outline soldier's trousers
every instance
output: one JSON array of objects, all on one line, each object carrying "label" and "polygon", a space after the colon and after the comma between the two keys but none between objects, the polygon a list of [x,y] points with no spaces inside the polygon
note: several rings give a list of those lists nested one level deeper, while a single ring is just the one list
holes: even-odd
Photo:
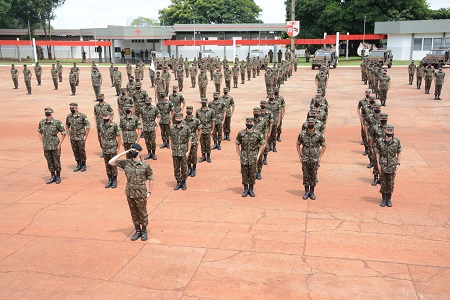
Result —
[{"label": "soldier's trousers", "polygon": [[210,70],[210,80],[213,80],[213,73],[214,71],[212,67]]},{"label": "soldier's trousers", "polygon": [[225,85],[229,90],[231,87],[231,80],[225,80]]},{"label": "soldier's trousers", "polygon": [[25,83],[27,90],[28,93],[31,93],[31,81],[25,81]]},{"label": "soldier's trousers", "polygon": [[378,176],[380,173],[378,167],[378,163],[377,158],[372,148],[372,151],[369,151],[369,158],[371,163],[372,161],[373,166],[372,171],[374,176]]},{"label": "soldier's trousers", "polygon": [[80,85],[79,84],[79,76],[78,74],[76,82],[76,86]]},{"label": "soldier's trousers", "polygon": [[180,181],[186,180],[187,166],[186,161],[186,157],[184,156],[172,156],[173,159],[174,175],[177,182]]},{"label": "soldier's trousers", "polygon": [[132,75],[131,73],[127,73],[128,81]]},{"label": "soldier's trousers", "polygon": [[203,133],[203,131],[200,137],[201,148],[201,152],[203,153],[210,153],[211,151],[211,142],[210,144],[211,138],[211,134],[208,130],[208,133]]},{"label": "soldier's trousers", "polygon": [[183,77],[181,76],[179,76],[177,82],[178,80],[178,87],[181,92],[183,88]]},{"label": "soldier's trousers", "polygon": [[110,176],[116,176],[118,175],[117,166],[112,166],[108,163],[116,154],[112,153],[114,154],[104,154],[104,159],[106,170],[107,175]]},{"label": "soldier's trousers", "polygon": [[381,181],[381,184],[380,193],[383,193],[392,194],[394,190],[394,182],[396,174],[395,172],[393,173],[386,173],[382,172],[380,177]]},{"label": "soldier's trousers", "polygon": [[387,94],[388,90],[383,88],[381,89],[380,89],[379,93],[379,97],[382,104],[386,102],[387,98]]},{"label": "soldier's trousers", "polygon": [[247,73],[247,80],[250,81],[251,75],[251,70],[248,70]]},{"label": "soldier's trousers", "polygon": [[52,78],[55,90],[56,89],[58,89],[58,78]]},{"label": "soldier's trousers", "polygon": [[58,150],[44,150],[44,155],[47,161],[48,167],[48,168],[50,172],[61,171],[60,154]]},{"label": "soldier's trousers", "polygon": [[144,105],[144,103],[140,102],[135,102],[134,106],[135,116],[138,116],[136,117],[141,118],[141,109]]},{"label": "soldier's trousers", "polygon": [[283,117],[280,117],[280,123],[277,127],[277,134],[279,137],[282,133],[282,129]]},{"label": "soldier's trousers", "polygon": [[303,185],[306,186],[314,186],[316,185],[318,181],[317,179],[318,163],[314,162],[313,163],[307,162],[302,162],[303,181]]},{"label": "soldier's trousers", "polygon": [[363,71],[361,71],[361,81],[365,82],[367,80],[366,77],[365,72]]},{"label": "soldier's trousers", "polygon": [[422,82],[422,76],[419,77],[418,75],[416,78],[416,85],[418,89],[420,89]]},{"label": "soldier's trousers", "polygon": [[189,68],[185,68],[186,79],[187,78],[189,77]]},{"label": "soldier's trousers", "polygon": [[101,149],[102,147],[101,132],[101,130],[99,126],[97,124],[97,131],[98,139],[100,146]]},{"label": "soldier's trousers", "polygon": [[220,93],[220,88],[221,84],[220,83],[218,84],[215,83],[214,86],[215,84],[215,91],[219,93]]},{"label": "soldier's trousers", "polygon": [[197,164],[197,157],[198,145],[197,143],[195,144],[191,144],[191,146],[187,161],[186,160],[187,164]]},{"label": "soldier's trousers", "polygon": [[121,91],[121,83],[117,83],[113,86],[115,86],[116,94],[119,95],[120,95]]},{"label": "soldier's trousers", "polygon": [[41,85],[41,75],[36,75],[36,77],[38,85]]},{"label": "soldier's trousers", "polygon": [[100,93],[100,86],[93,86],[94,91],[96,98]]},{"label": "soldier's trousers", "polygon": [[257,69],[256,68],[252,68],[252,77],[255,78],[256,77],[256,73]]},{"label": "soldier's trousers", "polygon": [[237,87],[238,85],[238,76],[233,76],[233,87]]},{"label": "soldier's trousers", "polygon": [[230,130],[231,122],[231,116],[225,116],[225,118],[223,128],[223,132],[226,133],[230,133],[231,129]]},{"label": "soldier's trousers", "polygon": [[256,164],[246,165],[241,164],[241,168],[242,182],[243,185],[253,185],[255,184],[256,170]]},{"label": "soldier's trousers", "polygon": [[75,94],[76,92],[76,83],[70,83],[71,90],[72,94]]},{"label": "soldier's trousers", "polygon": [[144,131],[144,138],[147,149],[150,152],[155,152],[156,148],[156,131],[154,130],[152,131]]},{"label": "soldier's trousers", "polygon": [[275,125],[272,125],[271,136],[270,134],[269,140],[269,144],[276,143],[277,127],[279,126]]},{"label": "soldier's trousers", "polygon": [[161,137],[163,141],[171,139],[170,138],[170,124],[161,124],[161,123],[159,124],[161,132]]},{"label": "soldier's trousers", "polygon": [[110,76],[111,82],[112,87],[114,84],[114,76]]},{"label": "soldier's trousers", "polygon": [[205,87],[199,85],[200,98],[205,98],[206,96],[206,87],[207,89],[206,85]]},{"label": "soldier's trousers", "polygon": [[79,141],[71,140],[71,145],[74,155],[76,161],[79,162],[85,162],[86,160],[85,141],[83,140]]},{"label": "soldier's trousers", "polygon": [[245,84],[245,73],[240,73],[241,75],[241,84]]},{"label": "soldier's trousers", "polygon": [[256,73],[258,77],[260,74],[260,67],[258,66],[256,70]]},{"label": "soldier's trousers", "polygon": [[435,97],[440,97],[440,96],[442,89],[442,84],[435,84]]},{"label": "soldier's trousers", "polygon": [[217,121],[216,119],[217,124],[215,124],[213,134],[213,139],[215,142],[218,141],[222,141],[222,121],[217,119]]},{"label": "soldier's trousers", "polygon": [[191,86],[194,87],[195,87],[196,83],[196,77],[195,76],[191,76]]},{"label": "soldier's trousers", "polygon": [[58,72],[59,83],[60,82],[62,82],[62,72]]},{"label": "soldier's trousers", "polygon": [[409,74],[409,84],[412,84],[413,83],[414,75],[415,74]]},{"label": "soldier's trousers", "polygon": [[363,126],[361,126],[361,136],[363,143],[363,144],[365,148],[368,147],[369,147],[368,140],[368,138],[365,131]]},{"label": "soldier's trousers", "polygon": [[425,90],[426,94],[427,92],[429,93],[431,87],[432,79],[429,79],[425,78]]},{"label": "soldier's trousers", "polygon": [[18,78],[13,78],[12,81],[13,79],[14,86],[17,90],[18,86]]},{"label": "soldier's trousers", "polygon": [[134,225],[137,226],[142,225],[147,226],[148,224],[147,203],[147,199],[145,198],[133,198],[127,197],[128,204],[129,206],[132,219]]},{"label": "soldier's trousers", "polygon": [[272,84],[270,84],[266,83],[266,92],[268,97],[269,93],[272,89]]},{"label": "soldier's trousers", "polygon": [[155,79],[155,77],[154,76],[150,76],[151,83],[151,87],[154,87]]}]

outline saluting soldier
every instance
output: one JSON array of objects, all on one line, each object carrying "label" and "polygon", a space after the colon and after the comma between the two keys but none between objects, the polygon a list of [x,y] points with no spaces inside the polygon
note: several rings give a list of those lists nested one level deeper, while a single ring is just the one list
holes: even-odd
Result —
[{"label": "saluting soldier", "polygon": [[55,65],[56,64],[52,64],[51,73],[52,80],[54,85],[54,90],[58,90],[58,71]]},{"label": "saluting soldier", "polygon": [[28,69],[26,64],[24,64],[24,69],[23,71],[25,84],[27,89],[27,95],[30,95],[31,93],[31,80],[32,74],[30,70]]},{"label": "saluting soldier", "polygon": [[[54,111],[48,107],[44,109],[45,114],[45,118],[39,122],[38,131],[40,139],[43,145],[44,155],[47,161],[48,167],[51,174],[51,178],[45,182],[46,184],[50,184],[54,182],[57,184],[61,183],[60,173],[61,171],[61,164],[60,160],[61,152],[61,146],[66,136],[66,132],[62,123],[58,120],[54,119],[52,115]],[[61,140],[60,140],[57,133],[61,133]]]},{"label": "saluting soldier", "polygon": [[10,70],[12,78],[13,83],[14,85],[14,89],[18,89],[18,81],[19,71],[16,69],[14,64],[11,65],[11,70]]},{"label": "saluting soldier", "polygon": [[41,78],[42,72],[42,68],[39,63],[40,62],[36,62],[36,64],[34,68],[35,72],[36,80],[37,78],[38,85],[41,85]]},{"label": "saluting soldier", "polygon": [[317,172],[320,165],[320,161],[326,149],[326,143],[323,134],[315,129],[315,119],[309,118],[307,121],[307,130],[302,130],[297,139],[297,152],[302,163],[303,183],[305,190],[303,198],[305,200],[311,197],[311,201],[317,199],[314,193],[317,182]]},{"label": "saluting soldier", "polygon": [[207,107],[207,99],[203,98],[201,102],[201,108],[196,111],[196,118],[200,119],[202,132],[200,139],[202,156],[199,160],[200,163],[206,161],[211,164],[211,156],[210,158],[211,146],[211,137],[213,130],[215,126],[216,118],[214,110]]},{"label": "saluting soldier", "polygon": [[161,132],[161,136],[163,144],[160,147],[160,149],[166,148],[170,149],[169,138],[170,140],[170,127],[172,122],[173,116],[173,110],[174,112],[173,104],[168,100],[165,92],[164,92],[160,94],[160,96],[161,100],[157,103],[157,108],[158,108],[161,115],[161,117],[159,123]]},{"label": "saluting soldier", "polygon": [[212,150],[216,149],[221,150],[222,132],[222,128],[225,116],[226,110],[226,108],[223,102],[219,100],[219,93],[214,91],[213,96],[213,101],[208,103],[208,107],[212,109],[214,111],[216,118],[215,125],[213,129],[213,137],[214,145],[212,148]]},{"label": "saluting soldier", "polygon": [[414,73],[415,73],[417,68],[415,64],[414,65],[414,60],[412,60],[410,65],[408,67],[409,83],[409,85],[412,85],[413,83],[414,77]]},{"label": "saluting soldier", "polygon": [[186,116],[184,122],[189,128],[191,136],[191,145],[189,153],[186,161],[187,163],[187,176],[195,177],[196,175],[197,154],[198,146],[198,142],[200,138],[201,134],[201,124],[200,120],[193,116],[193,106],[186,106]]},{"label": "saluting soldier", "polygon": [[151,96],[146,98],[145,106],[141,108],[141,114],[145,144],[148,152],[147,156],[144,158],[145,160],[151,158],[154,160],[157,160],[156,153],[156,127],[158,127],[159,120],[161,116],[160,112],[157,106],[152,105],[152,100]]},{"label": "saluting soldier", "polygon": [[[142,241],[148,240],[147,231],[148,220],[147,205],[148,200],[152,193],[154,176],[151,166],[141,158],[140,153],[142,151],[142,147],[138,144],[133,144],[130,149],[119,154],[113,157],[109,162],[110,165],[116,168],[118,167],[124,170],[127,181],[127,185],[125,191],[127,198],[133,223],[135,227],[135,233],[131,238],[132,241],[137,240],[140,236]],[[120,160],[118,159],[125,154],[130,154],[131,159]]]},{"label": "saluting soldier", "polygon": [[57,61],[57,65],[56,65],[58,73],[59,82],[62,82],[63,66],[59,63],[61,62]]},{"label": "saluting soldier", "polygon": [[76,172],[81,171],[82,172],[86,171],[86,153],[85,146],[87,138],[89,134],[90,128],[90,124],[86,115],[78,111],[78,103],[70,103],[69,107],[70,109],[70,114],[67,115],[66,120],[66,130],[69,135],[72,149],[77,165],[73,171]]},{"label": "saluting soldier", "polygon": [[121,91],[121,95],[117,98],[118,112],[118,114],[121,118],[125,116],[124,107],[126,104],[130,104],[133,106],[134,106],[134,102],[133,98],[128,96],[127,94],[127,90],[126,89],[122,89]]},{"label": "saluting soldier", "polygon": [[[94,114],[96,118],[97,129],[97,133],[99,142],[101,148],[103,148],[102,143],[101,126],[103,123],[103,116],[106,112],[107,114],[112,116],[111,119],[113,118],[114,114],[112,106],[104,101],[104,94],[100,94],[96,97],[98,102],[94,107]],[[100,157],[104,156],[103,151]]]},{"label": "saluting soldier", "polygon": [[[120,127],[122,131],[122,139],[124,147],[124,151],[130,149],[131,145],[135,143],[139,143],[139,140],[141,136],[142,128],[140,118],[134,115],[132,110],[133,106],[130,104],[126,104],[124,107],[125,116],[120,119]],[[127,158],[132,158],[128,155],[127,153]]]},{"label": "saluting soldier", "polygon": [[256,196],[253,190],[255,183],[257,162],[264,149],[265,142],[263,133],[260,132],[254,129],[254,123],[253,118],[246,118],[246,129],[239,131],[235,141],[236,145],[236,150],[238,158],[240,161],[241,167],[242,183],[244,187],[244,191],[241,196],[246,198],[249,194],[251,198]]},{"label": "saluting soldier", "polygon": [[174,190],[180,190],[178,189],[186,190],[187,167],[186,162],[187,157],[190,151],[191,143],[191,135],[190,131],[189,126],[183,123],[183,114],[180,112],[175,114],[175,122],[171,128],[170,135],[170,146],[172,150],[172,154],[174,171],[175,179],[177,180],[177,184],[174,188]]},{"label": "saluting soldier", "polygon": [[102,151],[106,168],[106,172],[108,177],[108,181],[104,188],[117,188],[117,175],[118,177],[117,167],[109,164],[109,162],[118,152],[122,143],[121,134],[121,127],[112,121],[112,113],[108,111],[104,111],[102,115],[102,124],[100,124]]}]

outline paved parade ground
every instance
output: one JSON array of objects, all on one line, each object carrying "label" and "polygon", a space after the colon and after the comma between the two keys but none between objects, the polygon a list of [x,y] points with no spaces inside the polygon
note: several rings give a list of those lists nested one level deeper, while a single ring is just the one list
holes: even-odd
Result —
[{"label": "paved parade ground", "polygon": [[[409,85],[406,66],[390,68],[391,84],[386,107],[382,107],[402,144],[402,161],[397,173],[391,208],[378,206],[381,198],[378,187],[371,187],[372,175],[360,144],[360,130],[356,107],[366,88],[361,82],[359,67],[339,67],[331,70],[326,97],[330,105],[326,134],[327,149],[321,163],[315,201],[304,201],[301,168],[295,143],[315,90],[314,76],[319,71],[301,67],[281,88],[280,94],[286,98],[287,109],[277,154],[270,152],[260,180],[255,185],[256,198],[242,198],[241,173],[234,142],[238,130],[245,128],[245,119],[265,96],[264,74],[230,91],[237,105],[232,120],[232,141],[222,143],[222,151],[212,150],[212,163],[197,164],[197,177],[187,179],[187,191],[174,191],[175,181],[169,149],[159,149],[161,138],[157,131],[157,161],[150,160],[155,178],[153,193],[149,201],[149,241],[130,242],[134,229],[124,191],[126,181],[120,169],[117,189],[104,189],[107,178],[97,139],[93,113],[94,95],[90,80],[90,64],[81,67],[81,78],[76,97],[71,97],[68,79],[69,65],[65,65],[63,81],[57,91],[53,90],[49,66],[43,66],[43,85],[38,87],[34,75],[32,81],[32,95],[26,95],[21,65],[16,64],[20,72],[19,89],[14,91],[8,65],[0,67],[1,106],[0,115],[0,299],[414,299],[450,299],[450,85],[445,81],[440,101],[433,100],[434,83],[429,96]],[[87,171],[74,173],[75,162],[68,137],[62,145],[62,183],[46,185],[49,174],[37,130],[38,122],[44,118],[44,106],[54,108],[54,118],[65,122],[70,102],[78,102],[79,111],[88,115],[92,127],[87,143]],[[101,67],[106,102],[112,104],[117,116],[117,103],[114,88],[110,87],[108,67]],[[190,81],[185,79],[183,94],[189,105],[200,108],[198,88],[190,88]],[[146,68],[143,88],[154,96]],[[211,100],[214,86],[210,81],[206,95]],[[126,79],[125,67],[119,68]]]}]

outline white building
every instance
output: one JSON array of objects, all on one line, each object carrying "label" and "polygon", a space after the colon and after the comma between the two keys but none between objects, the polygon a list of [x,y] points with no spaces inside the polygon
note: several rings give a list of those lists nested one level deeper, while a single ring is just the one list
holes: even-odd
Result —
[{"label": "white building", "polygon": [[406,21],[380,22],[375,22],[375,34],[388,34],[387,48],[392,50],[394,59],[399,60],[421,60],[431,49],[435,49],[441,47],[446,47],[450,48],[450,19],[443,20],[428,20]]}]

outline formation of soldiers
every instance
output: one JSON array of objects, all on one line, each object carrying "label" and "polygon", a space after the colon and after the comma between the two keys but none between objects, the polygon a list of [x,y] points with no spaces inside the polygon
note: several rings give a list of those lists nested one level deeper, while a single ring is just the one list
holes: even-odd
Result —
[{"label": "formation of soldiers", "polygon": [[424,65],[422,61],[417,67],[415,64],[413,59],[410,65],[408,65],[409,85],[413,85],[414,77],[416,74],[416,88],[419,89],[421,88],[422,80],[425,79],[425,94],[430,94],[430,90],[433,78],[435,82],[435,86],[434,99],[432,100],[441,100],[440,95],[441,95],[442,87],[444,83],[445,76],[445,72],[443,71],[441,65],[436,71],[431,64]]},{"label": "formation of soldiers", "polygon": [[391,79],[386,70],[376,63],[365,59],[361,64],[361,81],[371,89],[371,92],[375,94],[375,98],[381,100],[381,106],[386,106],[387,94],[390,88],[390,83]]}]

